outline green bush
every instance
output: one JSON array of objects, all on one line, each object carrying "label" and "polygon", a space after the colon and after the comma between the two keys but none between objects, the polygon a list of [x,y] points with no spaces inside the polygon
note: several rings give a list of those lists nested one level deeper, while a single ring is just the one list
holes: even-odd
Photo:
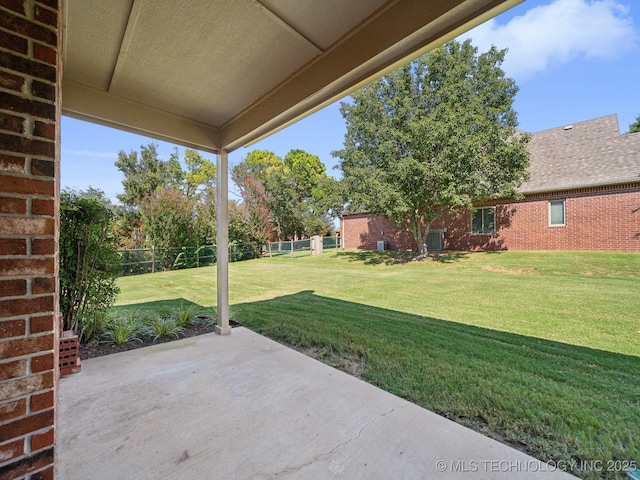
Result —
[{"label": "green bush", "polygon": [[97,314],[104,312],[114,303],[119,291],[115,279],[119,269],[120,259],[111,226],[114,216],[111,205],[100,190],[90,189],[86,192],[62,191],[60,202],[60,237],[59,241],[60,263],[60,307],[63,314],[64,330],[72,329],[83,339],[89,339],[96,331]]}]

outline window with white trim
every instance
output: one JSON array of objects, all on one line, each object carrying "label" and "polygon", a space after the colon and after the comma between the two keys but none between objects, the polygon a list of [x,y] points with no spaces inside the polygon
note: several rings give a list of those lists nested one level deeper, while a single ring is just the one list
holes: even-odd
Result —
[{"label": "window with white trim", "polygon": [[549,226],[565,226],[565,200],[556,200],[549,202]]},{"label": "window with white trim", "polygon": [[495,233],[495,207],[488,207],[486,208],[479,208],[472,213],[471,232],[473,234],[491,234]]}]

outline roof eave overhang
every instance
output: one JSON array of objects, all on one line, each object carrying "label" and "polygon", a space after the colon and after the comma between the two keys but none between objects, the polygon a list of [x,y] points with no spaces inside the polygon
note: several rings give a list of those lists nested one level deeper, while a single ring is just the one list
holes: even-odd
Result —
[{"label": "roof eave overhang", "polygon": [[451,9],[452,1],[431,2],[429,8],[425,9],[424,0],[404,0],[393,3],[384,11],[292,76],[223,126],[204,124],[129,98],[119,97],[63,77],[62,88],[62,113],[68,116],[115,128],[204,151],[217,153],[223,150],[229,152],[265,137],[343,97],[405,63],[512,7],[524,0],[461,0]]},{"label": "roof eave overhang", "polygon": [[[525,0],[467,0],[450,10],[436,3],[432,8],[443,8],[436,21],[425,23],[426,12],[422,0],[399,2],[389,11],[370,22],[359,32],[338,45],[266,96],[258,103],[250,107],[222,129],[222,145],[225,150],[230,151],[255,142],[346,96],[399,67],[511,8]],[[389,24],[395,28],[385,36]],[[394,42],[400,36],[403,40]],[[327,80],[333,76],[336,80]]]},{"label": "roof eave overhang", "polygon": [[220,146],[220,131],[212,127],[129,99],[115,96],[101,90],[95,89],[69,79],[63,79],[62,87],[63,95],[62,114],[74,118],[91,122],[172,143],[207,152],[218,153]]}]

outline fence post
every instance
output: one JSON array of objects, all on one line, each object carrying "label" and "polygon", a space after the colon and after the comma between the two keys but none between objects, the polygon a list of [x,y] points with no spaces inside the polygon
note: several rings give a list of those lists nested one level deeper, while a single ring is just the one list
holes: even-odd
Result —
[{"label": "fence post", "polygon": [[294,257],[293,251],[294,247],[294,242],[295,241],[291,240],[291,257]]},{"label": "fence post", "polygon": [[199,267],[199,247],[197,247],[196,252],[196,265],[198,269]]},{"label": "fence post", "polygon": [[155,246],[153,246],[151,247],[152,255],[152,260],[151,273],[155,273]]}]

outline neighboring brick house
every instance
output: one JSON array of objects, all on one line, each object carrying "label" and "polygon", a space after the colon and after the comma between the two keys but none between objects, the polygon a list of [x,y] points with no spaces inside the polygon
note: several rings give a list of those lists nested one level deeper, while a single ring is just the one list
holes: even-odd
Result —
[{"label": "neighboring brick house", "polygon": [[[456,213],[439,218],[432,223],[428,247],[432,250],[577,250],[640,252],[640,133],[620,135],[616,114],[604,117],[534,133],[528,147],[530,152],[530,180],[519,189],[525,198],[520,201],[505,199],[479,205],[475,213],[463,208]],[[344,216],[341,221],[342,248],[377,249],[380,241],[390,250],[404,250],[416,247],[412,237],[384,218],[368,214]]]}]

